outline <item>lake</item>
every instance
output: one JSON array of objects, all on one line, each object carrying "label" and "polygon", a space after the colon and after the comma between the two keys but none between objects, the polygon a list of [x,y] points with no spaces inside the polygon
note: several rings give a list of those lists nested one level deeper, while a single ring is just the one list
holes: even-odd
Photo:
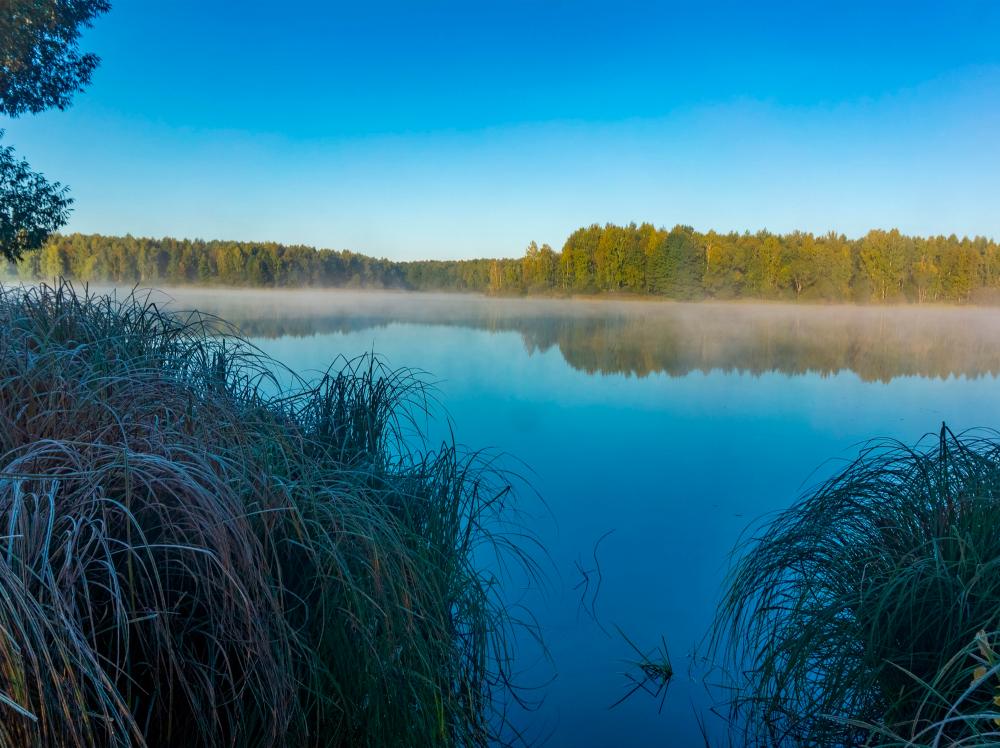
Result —
[{"label": "lake", "polygon": [[[516,726],[550,746],[702,745],[695,712],[708,707],[703,666],[688,659],[711,622],[732,548],[750,521],[788,506],[802,491],[856,455],[861,441],[886,436],[912,443],[946,421],[953,430],[1000,425],[1000,310],[968,308],[890,308],[506,299],[368,292],[185,290],[169,291],[174,307],[215,313],[231,321],[264,350],[299,372],[325,370],[335,357],[377,352],[392,366],[414,367],[435,383],[462,445],[507,453],[508,464],[525,473],[524,462],[544,506],[528,491],[521,496],[528,522],[549,553],[547,589],[524,592],[515,581],[506,594],[533,610],[549,647],[551,663],[527,647],[520,664],[523,683],[540,685],[544,703],[532,713],[511,712]],[[627,690],[626,662],[633,654],[614,626],[646,649],[666,640],[677,672],[663,703],[641,693],[609,710]],[[431,438],[444,437],[448,423],[441,417],[430,424]]]}]

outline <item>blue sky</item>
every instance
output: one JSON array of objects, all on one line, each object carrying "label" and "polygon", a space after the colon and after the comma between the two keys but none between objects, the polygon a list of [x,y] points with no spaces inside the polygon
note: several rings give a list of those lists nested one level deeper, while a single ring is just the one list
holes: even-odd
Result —
[{"label": "blue sky", "polygon": [[704,230],[838,230],[856,236],[869,228],[895,226],[914,233],[1000,234],[1000,2],[658,2],[555,0],[365,2],[186,0],[117,0],[84,41],[104,59],[92,85],[69,110],[0,123],[8,141],[45,174],[69,184],[78,203],[68,230],[308,243],[402,259],[518,255],[531,239],[559,246],[573,227],[594,222],[686,223]]}]

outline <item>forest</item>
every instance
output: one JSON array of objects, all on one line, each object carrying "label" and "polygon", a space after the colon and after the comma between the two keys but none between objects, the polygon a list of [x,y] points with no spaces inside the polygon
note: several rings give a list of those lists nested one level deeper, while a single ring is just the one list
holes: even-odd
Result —
[{"label": "forest", "polygon": [[356,253],[269,242],[248,242],[53,234],[39,252],[31,252],[0,269],[6,278],[31,281],[63,277],[77,281],[151,285],[201,284],[246,287],[365,287],[431,291],[459,291],[506,295],[641,295],[683,300],[714,299],[756,299],[872,303],[993,303],[1000,300],[1000,246],[994,239],[948,236],[910,237],[897,230],[873,230],[854,240],[841,234],[700,232],[681,224],[670,229],[635,223],[625,226],[596,224],[578,229],[567,238],[560,251],[532,242],[521,258],[502,259],[436,260],[397,262]]}]

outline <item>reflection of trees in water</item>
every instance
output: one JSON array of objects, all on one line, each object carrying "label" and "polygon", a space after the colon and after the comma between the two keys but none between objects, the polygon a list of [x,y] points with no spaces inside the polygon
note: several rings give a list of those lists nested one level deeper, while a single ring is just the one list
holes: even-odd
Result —
[{"label": "reflection of trees in water", "polygon": [[589,373],[621,373],[640,376],[661,372],[674,376],[716,370],[757,374],[769,372],[830,374],[849,369],[866,381],[887,381],[900,376],[947,377],[951,375],[979,376],[1000,374],[1000,315],[980,310],[929,310],[756,307],[745,305],[678,305],[649,311],[641,304],[622,312],[622,305],[604,310],[592,304],[585,313],[559,313],[559,306],[527,306],[519,312],[516,301],[503,305],[478,304],[442,306],[413,304],[406,308],[389,304],[380,310],[339,308],[286,314],[276,307],[249,307],[224,312],[247,336],[266,338],[354,332],[400,323],[432,324],[520,334],[529,353],[557,348],[570,366]]}]

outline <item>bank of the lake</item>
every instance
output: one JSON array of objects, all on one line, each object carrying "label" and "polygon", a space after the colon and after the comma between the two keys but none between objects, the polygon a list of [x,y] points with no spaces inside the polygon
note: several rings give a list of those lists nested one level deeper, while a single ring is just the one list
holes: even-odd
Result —
[{"label": "bank of the lake", "polygon": [[[451,613],[478,611],[434,597],[426,583],[445,568],[473,600],[492,594],[493,614],[531,621],[533,631],[514,628],[501,655],[517,652],[498,681],[495,674],[456,666],[485,689],[476,705],[460,697],[446,722],[474,742],[499,726],[501,736],[548,741],[548,745],[703,745],[702,726],[719,739],[733,725],[724,717],[723,651],[707,645],[726,590],[727,570],[748,555],[730,556],[751,523],[762,530],[797,498],[856,458],[860,445],[875,435],[916,444],[933,459],[942,420],[960,434],[965,428],[1000,423],[1000,313],[983,307],[897,307],[504,299],[477,295],[173,288],[128,300],[131,289],[117,289],[125,313],[108,302],[80,307],[67,295],[24,307],[31,313],[11,328],[35,335],[41,357],[16,358],[19,334],[4,339],[16,365],[26,367],[4,380],[10,418],[24,417],[23,402],[51,403],[57,393],[62,404],[32,417],[33,428],[63,441],[56,453],[32,439],[8,454],[36,461],[17,495],[51,495],[60,523],[98,508],[88,485],[105,486],[109,497],[156,522],[157,535],[182,554],[199,542],[239,570],[263,601],[290,584],[275,617],[252,620],[277,627],[284,617],[313,631],[341,632],[332,639],[297,641],[288,653],[293,670],[337,660],[336,671],[309,676],[340,685],[327,691],[338,714],[346,683],[361,706],[350,740],[408,740],[441,720],[397,722],[393,704],[429,704],[444,686],[429,683],[427,694],[416,694],[412,667],[452,667],[419,654],[415,662],[392,653],[421,652],[405,612],[444,604]],[[529,527],[546,571],[544,585],[526,571],[497,564],[489,547],[454,543],[435,506],[487,533]],[[535,492],[522,492],[518,513],[477,515],[457,457],[485,447],[492,476],[522,476]],[[617,627],[645,652],[666,643],[675,674],[660,700],[645,697],[643,690],[609,710],[634,685],[636,653]],[[367,424],[390,424],[393,382],[430,384],[404,391],[433,406],[371,446]],[[281,668],[268,670],[267,692],[285,693],[290,728],[325,718],[310,692],[281,691]],[[51,587],[20,618],[97,625],[82,604],[72,612],[53,607]],[[144,563],[154,576],[175,568],[158,551],[113,536],[117,559]],[[356,604],[348,619],[392,624],[368,630],[368,646],[381,665],[336,657],[345,648],[363,656],[340,612]],[[316,389],[302,389],[303,379],[323,383],[331,362],[379,352],[383,373],[373,377],[354,366]],[[251,716],[235,730],[275,722],[251,687],[222,723]],[[132,597],[114,599],[130,628],[131,651],[158,645],[146,618],[126,615]],[[346,601],[307,570],[348,563]],[[196,528],[217,526],[185,517],[230,512],[227,533],[191,536]],[[30,538],[45,530],[48,516],[41,505],[18,511]],[[173,656],[196,668],[197,636],[167,641]],[[273,539],[308,529],[312,544],[289,556]],[[215,599],[234,579],[191,564]],[[213,626],[251,625],[243,609],[203,609],[221,617]],[[215,335],[234,326],[253,348],[221,348]],[[146,687],[107,715],[128,727],[128,704],[145,704]],[[430,454],[402,446],[451,444],[455,433],[468,448]],[[171,476],[191,459],[210,488]],[[427,529],[458,553],[424,554]],[[503,707],[508,724],[475,722],[491,705]],[[91,482],[49,475],[70,460]],[[507,678],[528,688],[524,706],[511,701]],[[766,678],[746,688],[771,705]],[[385,374],[407,366],[408,377],[380,386]],[[373,688],[387,696],[370,723]],[[19,539],[13,552],[46,563]],[[488,642],[461,638],[470,657]],[[893,481],[900,469],[891,465],[871,469]],[[322,608],[292,602],[331,595]],[[152,532],[141,518],[116,526]],[[819,630],[810,624],[774,629],[783,633]],[[16,702],[30,712],[37,704],[20,691]],[[197,731],[217,728],[191,719],[182,725]],[[403,619],[364,607],[397,607]],[[384,533],[416,544],[383,545]],[[389,681],[416,700],[400,702],[400,693],[385,689]],[[885,542],[876,548],[890,562],[897,557]],[[460,504],[424,500],[444,492]],[[327,467],[309,467],[317,447]],[[222,667],[223,690],[238,676]],[[541,633],[548,647],[547,659],[532,634]],[[232,480],[216,486],[219,464]],[[275,375],[257,379],[263,361]],[[253,486],[248,499],[232,486]]]},{"label": "bank of the lake", "polygon": [[445,440],[426,444],[414,428],[431,404],[424,384],[407,370],[389,371],[375,357],[328,358],[323,375],[306,380],[199,314],[167,314],[146,296],[87,294],[64,285],[0,291],[0,522],[6,529],[0,566],[0,744],[12,746],[338,746],[489,745],[508,732],[502,710],[517,624],[500,595],[499,569],[482,564],[483,553],[531,577],[533,561],[512,538],[512,484],[501,469]]},{"label": "bank of the lake", "polygon": [[[703,746],[696,710],[717,736],[726,726],[708,710],[718,699],[718,673],[690,653],[702,650],[723,593],[731,553],[749,524],[790,506],[802,492],[843,467],[869,438],[883,436],[912,444],[929,432],[932,447],[943,420],[954,430],[1000,424],[1000,314],[989,308],[890,307],[500,299],[475,296],[365,292],[170,289],[173,308],[203,308],[232,319],[268,352],[303,371],[322,369],[331,354],[379,351],[392,364],[405,364],[426,371],[452,421],[431,421],[430,432],[445,437],[453,427],[464,443],[509,454],[504,464],[528,476],[546,504],[534,506],[531,521],[555,566],[547,593],[508,586],[509,601],[534,613],[551,651],[552,664],[527,647],[517,669],[523,682],[540,686],[546,700],[536,712],[515,712],[518,727],[553,746],[614,745]],[[676,672],[663,706],[640,693],[612,710],[607,708],[627,691],[635,653],[613,628],[617,623],[642,647],[652,650],[665,637]]]}]

